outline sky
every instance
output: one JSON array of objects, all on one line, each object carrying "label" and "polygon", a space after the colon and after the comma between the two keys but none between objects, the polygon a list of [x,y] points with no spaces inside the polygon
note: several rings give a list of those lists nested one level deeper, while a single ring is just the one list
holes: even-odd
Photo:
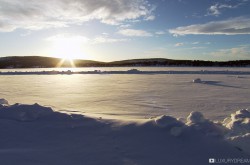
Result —
[{"label": "sky", "polygon": [[250,0],[45,0],[41,1],[37,0],[0,0],[0,56],[48,56],[72,59],[87,59],[99,61],[114,61],[127,59],[150,58],[158,58],[219,61],[238,60],[250,60]]}]

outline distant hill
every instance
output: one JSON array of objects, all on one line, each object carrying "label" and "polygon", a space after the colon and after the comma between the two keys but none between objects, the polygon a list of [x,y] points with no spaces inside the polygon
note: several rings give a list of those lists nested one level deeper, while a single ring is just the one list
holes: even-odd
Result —
[{"label": "distant hill", "polygon": [[[48,57],[34,56],[13,56],[11,57],[4,57],[0,58],[0,68],[51,68],[58,67],[58,64],[63,60],[59,58]],[[102,64],[102,62],[93,61],[89,60],[75,60],[74,62],[77,68],[78,67],[84,67],[97,66],[100,64]],[[65,61],[59,66],[64,67],[71,67],[71,65],[69,61]]]},{"label": "distant hill", "polygon": [[[135,59],[118,61],[108,62],[103,62],[88,60],[74,60],[74,63],[76,67],[108,67],[131,66],[208,66],[229,67],[242,67],[249,66],[250,68],[250,60],[229,61],[223,62],[206,61],[192,60],[176,60],[160,58],[150,58],[148,59]],[[62,59],[58,58],[49,57],[33,56],[13,56],[11,57],[4,57],[0,58],[0,68],[51,68],[58,67],[58,65]],[[65,61],[65,62],[61,64],[61,67],[71,67],[71,65],[69,61]]]}]

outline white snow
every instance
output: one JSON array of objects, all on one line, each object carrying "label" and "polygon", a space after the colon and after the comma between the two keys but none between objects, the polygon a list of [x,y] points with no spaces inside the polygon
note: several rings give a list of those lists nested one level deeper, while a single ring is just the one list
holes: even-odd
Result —
[{"label": "white snow", "polygon": [[0,99],[0,108],[1,106],[5,106],[9,105],[8,101],[4,99]]},{"label": "white snow", "polygon": [[[249,158],[250,150],[249,110],[241,110],[232,114],[230,120],[226,120],[222,123],[218,122],[214,122],[206,118],[199,112],[192,112],[187,119],[187,124],[171,116],[165,115],[149,120],[144,120],[139,122],[133,121],[111,120],[99,118],[88,117],[81,114],[68,114],[52,110],[50,107],[45,107],[37,104],[29,105],[19,104],[7,105],[6,101],[1,101],[5,106],[0,107],[0,163],[6,165],[54,165],[58,164],[63,165],[80,165],[84,164],[89,165],[108,165],[115,164],[128,165],[132,164],[141,165],[160,165],[164,164],[179,165],[195,165],[208,164],[209,158],[241,158],[245,159]],[[235,124],[238,123],[236,129]]]},{"label": "white snow", "polygon": [[191,112],[189,116],[187,118],[187,123],[190,124],[202,123],[206,121],[205,120],[203,114],[200,112]]},{"label": "white snow", "polygon": [[47,107],[40,106],[39,104],[35,104],[31,106],[30,105],[14,104],[15,105],[6,106],[1,108],[1,113],[0,111],[1,117],[1,119],[6,119],[20,121],[34,121],[45,116],[47,116],[53,113],[53,111],[51,108]]},{"label": "white snow", "polygon": [[170,130],[170,134],[174,136],[180,136],[182,132],[182,130],[184,127],[184,123],[183,123],[175,118],[170,116],[162,115],[164,116],[160,116],[155,118],[155,122],[158,127],[163,128]]},{"label": "white snow", "polygon": [[[164,164],[177,165],[193,165],[208,164],[208,158],[250,158],[250,93],[250,68],[244,68],[157,68],[121,68],[85,68],[45,70],[22,69],[18,70],[0,70],[0,95],[6,99],[0,99],[0,164],[9,165],[37,165],[71,165],[100,165],[118,164],[125,165],[160,165]],[[191,83],[192,79],[200,79],[200,83]],[[18,101],[25,104],[13,104]]]},{"label": "white snow", "polygon": [[250,132],[250,112],[246,109],[241,109],[243,110],[239,110],[232,114],[230,118],[226,118],[223,123],[227,128],[231,130],[230,134],[235,135],[240,135],[245,134]]},{"label": "white snow", "polygon": [[240,149],[244,151],[250,155],[250,133],[245,133],[247,134],[237,136],[229,137],[227,139],[229,142],[235,146],[236,146]]},{"label": "white snow", "polygon": [[[197,111],[201,112],[208,118],[214,120],[221,120],[238,109],[245,109],[250,108],[250,97],[249,93],[250,89],[250,75],[243,76],[246,78],[237,78],[236,75],[224,75],[202,74],[198,75],[186,74],[142,74],[138,75],[128,74],[75,74],[70,75],[0,75],[0,85],[1,96],[8,100],[12,104],[18,102],[28,104],[38,103],[42,105],[52,106],[56,110],[78,111],[82,113],[98,116],[106,116],[109,118],[120,118],[120,116],[134,119],[142,119],[165,115],[184,118],[189,115],[192,111]],[[198,77],[201,79],[203,83],[191,83],[191,80]],[[125,68],[114,68],[116,70]],[[151,68],[152,70],[159,68]]]},{"label": "white snow", "polygon": [[179,123],[182,123],[175,118],[170,116],[168,116],[162,115],[164,116],[157,117],[155,120],[156,125],[163,128],[169,128],[177,126],[178,126],[182,125]]},{"label": "white snow", "polygon": [[183,127],[177,126],[179,127],[172,127],[170,131],[170,134],[174,136],[176,136],[176,137],[181,135],[183,131]]},{"label": "white snow", "polygon": [[226,118],[223,122],[224,126],[229,129],[229,130],[225,136],[228,141],[234,145],[237,146],[242,149],[249,154],[250,154],[250,112],[246,109],[241,109],[243,110],[239,110],[234,113],[231,114],[231,117]]}]

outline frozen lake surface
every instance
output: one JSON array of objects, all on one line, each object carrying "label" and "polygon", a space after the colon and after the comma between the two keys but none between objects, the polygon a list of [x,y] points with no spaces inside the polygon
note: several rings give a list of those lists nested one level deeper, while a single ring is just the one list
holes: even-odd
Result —
[{"label": "frozen lake surface", "polygon": [[151,164],[194,165],[207,164],[211,159],[216,162],[222,158],[231,158],[238,162],[250,163],[250,111],[246,109],[250,107],[250,75],[249,68],[158,68],[136,68],[140,71],[129,68],[80,68],[68,72],[69,69],[43,69],[1,70],[0,77],[0,127],[1,131],[0,138],[0,163],[7,165],[13,165],[17,162],[21,165],[29,165],[40,164],[53,165],[57,164],[64,165],[73,164],[77,165],[82,163],[95,165],[124,164],[153,165]]},{"label": "frozen lake surface", "polygon": [[[136,119],[149,118],[161,115],[172,115],[176,117],[186,117],[191,111],[199,111],[209,118],[216,120],[220,120],[239,109],[250,108],[250,75],[220,74],[92,74],[75,74],[71,75],[0,75],[0,92],[1,98],[7,99],[10,104],[18,102],[29,104],[37,103],[55,108],[62,111],[77,111],[96,116],[106,116],[109,118],[123,118]],[[184,67],[145,67],[136,69],[143,71],[199,71],[203,70],[210,71],[240,71],[249,72],[250,68],[206,68]],[[73,71],[91,71],[95,70],[108,71],[125,71],[132,68],[118,67],[120,68],[82,68],[70,69]],[[9,69],[0,71],[4,72],[13,71],[23,72],[30,71],[46,71],[57,70],[53,68],[43,69],[25,69],[17,70]],[[193,83],[193,80],[199,78],[202,80],[198,83]],[[56,69],[59,71],[67,71],[68,67],[64,69]]]}]

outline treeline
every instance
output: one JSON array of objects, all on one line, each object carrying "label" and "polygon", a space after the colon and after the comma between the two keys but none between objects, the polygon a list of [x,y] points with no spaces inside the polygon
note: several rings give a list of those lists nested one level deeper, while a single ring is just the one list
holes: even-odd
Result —
[{"label": "treeline", "polygon": [[142,59],[128,60],[112,62],[108,63],[109,65],[116,66],[195,66],[199,67],[206,66],[213,67],[211,66],[226,67],[244,67],[249,66],[250,68],[250,60],[246,60],[230,61],[220,62],[214,61],[210,61],[192,60],[175,60],[159,58],[154,58],[156,59]]},{"label": "treeline", "polygon": [[[150,59],[136,59],[119,61],[109,62],[103,62],[88,60],[73,60],[75,67],[109,67],[142,66],[190,66],[201,67],[205,66],[212,67],[246,67],[246,66],[250,67],[250,60],[227,61],[223,62],[210,61],[190,60],[175,60],[160,58],[154,58]],[[0,68],[43,68],[66,67],[72,67],[72,63],[71,62],[66,60],[64,62],[62,59],[58,58],[47,57],[33,56],[26,56],[22,57],[16,56],[14,57],[4,57],[0,58]]]}]

